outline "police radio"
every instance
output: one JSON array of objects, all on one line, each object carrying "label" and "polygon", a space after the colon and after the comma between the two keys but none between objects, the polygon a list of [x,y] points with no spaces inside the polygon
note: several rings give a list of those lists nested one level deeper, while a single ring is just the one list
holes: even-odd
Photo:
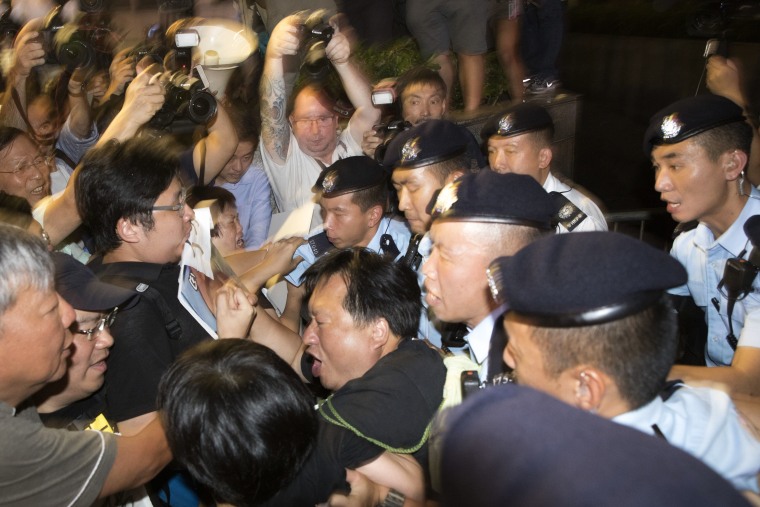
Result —
[{"label": "police radio", "polygon": [[735,350],[738,342],[733,332],[732,313],[736,302],[742,300],[753,291],[753,283],[760,269],[760,215],[754,215],[745,222],[743,229],[753,247],[748,259],[743,259],[747,250],[743,250],[736,258],[728,259],[724,268],[723,277],[718,286],[727,298],[727,312],[729,328],[729,333],[726,338],[730,346]]}]

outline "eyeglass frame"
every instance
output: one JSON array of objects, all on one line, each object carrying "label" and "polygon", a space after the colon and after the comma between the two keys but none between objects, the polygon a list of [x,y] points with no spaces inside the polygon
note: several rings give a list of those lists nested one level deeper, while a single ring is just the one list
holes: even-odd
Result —
[{"label": "eyeglass frame", "polygon": [[37,156],[29,162],[24,163],[17,166],[11,171],[0,171],[0,173],[5,174],[11,174],[15,176],[28,172],[33,166],[37,168],[43,165],[50,167],[55,158],[53,155],[49,155],[45,156],[38,152]]},{"label": "eyeglass frame", "polygon": [[187,196],[187,188],[182,188],[179,199],[179,203],[172,205],[155,205],[151,207],[151,211],[171,211],[178,212],[180,216],[184,216],[184,207],[186,206]]},{"label": "eyeglass frame", "polygon": [[119,308],[115,307],[114,309],[102,318],[98,320],[97,324],[93,327],[89,329],[83,330],[76,329],[78,330],[74,331],[78,334],[86,335],[88,342],[92,342],[96,335],[100,333],[107,327],[110,329],[114,322]]},{"label": "eyeglass frame", "polygon": [[310,128],[315,122],[319,128],[324,128],[330,125],[335,119],[336,115],[324,116],[319,116],[312,118],[307,118],[293,119],[292,121],[293,125],[299,128]]}]

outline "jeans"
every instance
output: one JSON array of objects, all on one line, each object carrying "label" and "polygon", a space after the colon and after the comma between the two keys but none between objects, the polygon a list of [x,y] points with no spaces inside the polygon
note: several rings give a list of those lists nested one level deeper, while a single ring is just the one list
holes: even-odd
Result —
[{"label": "jeans", "polygon": [[528,0],[521,18],[521,44],[524,63],[527,69],[527,74],[535,80],[555,80],[558,76],[558,70],[556,64],[561,48],[564,31],[564,2],[560,0]]}]

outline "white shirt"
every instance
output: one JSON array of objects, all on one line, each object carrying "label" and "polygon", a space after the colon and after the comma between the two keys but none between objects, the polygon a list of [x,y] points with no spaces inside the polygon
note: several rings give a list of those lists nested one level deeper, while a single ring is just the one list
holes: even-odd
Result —
[{"label": "white shirt", "polygon": [[[548,192],[557,192],[562,194],[578,208],[588,216],[573,230],[573,232],[588,231],[604,231],[608,230],[606,220],[603,214],[596,204],[590,199],[579,191],[563,183],[550,172],[542,187]],[[560,223],[557,227],[557,233],[564,233],[569,232],[567,228]]]},{"label": "white shirt", "polygon": [[478,364],[480,377],[483,381],[488,373],[488,358],[492,336],[496,320],[504,313],[507,305],[502,305],[495,309],[479,323],[464,337],[469,346],[471,359]]},{"label": "white shirt", "polygon": [[[269,180],[279,212],[285,212],[295,210],[304,204],[312,201],[313,195],[312,188],[322,170],[322,166],[312,157],[304,153],[300,148],[291,130],[287,154],[285,163],[279,166],[265,148],[261,150],[263,166]],[[339,134],[336,147],[332,155],[331,164],[345,157],[363,155],[361,147],[350,134],[350,123],[343,132]],[[262,138],[259,143],[264,146]]]}]

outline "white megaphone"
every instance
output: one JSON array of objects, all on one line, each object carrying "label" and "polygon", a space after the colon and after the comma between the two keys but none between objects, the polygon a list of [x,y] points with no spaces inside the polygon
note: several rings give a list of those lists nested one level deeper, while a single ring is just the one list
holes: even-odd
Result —
[{"label": "white megaphone", "polygon": [[251,30],[236,22],[225,19],[206,19],[190,27],[198,33],[199,42],[192,50],[193,65],[200,67],[199,71],[201,75],[205,74],[209,89],[219,99],[223,97],[228,82],[235,69],[258,48],[257,36]]}]

